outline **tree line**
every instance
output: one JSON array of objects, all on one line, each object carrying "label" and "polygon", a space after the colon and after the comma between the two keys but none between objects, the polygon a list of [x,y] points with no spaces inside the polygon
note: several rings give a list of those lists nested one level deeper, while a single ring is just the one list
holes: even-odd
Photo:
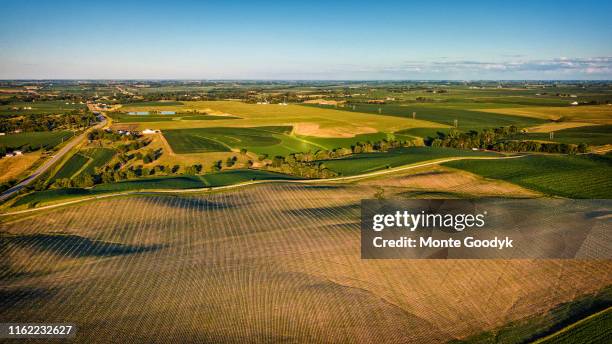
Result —
[{"label": "tree line", "polygon": [[534,152],[557,153],[570,154],[585,153],[589,147],[584,143],[576,144],[571,144],[552,142],[542,142],[531,140],[519,140],[512,138],[521,132],[516,126],[506,126],[492,129],[484,129],[480,131],[473,130],[466,132],[461,132],[453,128],[448,133],[438,132],[438,137],[425,140],[426,145],[434,147],[445,147],[463,149],[484,149],[497,151],[516,152]]}]

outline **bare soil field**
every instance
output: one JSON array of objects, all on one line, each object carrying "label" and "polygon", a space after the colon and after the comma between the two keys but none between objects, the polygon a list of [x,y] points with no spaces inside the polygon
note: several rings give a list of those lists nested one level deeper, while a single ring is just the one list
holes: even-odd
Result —
[{"label": "bare soil field", "polygon": [[[612,284],[612,261],[532,260],[360,260],[359,200],[373,197],[380,190],[378,185],[307,186],[280,184],[247,187],[239,191],[186,196],[136,196],[103,200],[63,208],[0,224],[0,281],[0,321],[65,321],[78,323],[77,342],[106,342],[110,336],[150,342],[188,341],[211,342],[410,342],[437,343],[468,336],[532,315],[542,313],[559,304]],[[440,169],[444,176],[461,187],[478,192],[481,182]],[[396,181],[401,185],[436,184],[428,175],[418,175]]]}]

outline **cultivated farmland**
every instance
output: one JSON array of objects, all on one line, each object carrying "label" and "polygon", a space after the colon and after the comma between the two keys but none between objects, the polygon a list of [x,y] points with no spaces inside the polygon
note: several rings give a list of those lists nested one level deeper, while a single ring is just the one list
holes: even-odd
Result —
[{"label": "cultivated farmland", "polygon": [[73,178],[83,173],[92,174],[96,167],[102,167],[112,159],[115,154],[114,149],[104,148],[92,148],[80,151],[72,156],[59,170],[52,179],[53,180],[65,178]]},{"label": "cultivated farmland", "polygon": [[612,176],[609,172],[612,164],[612,156],[565,156],[543,155],[532,155],[525,157],[500,161],[470,160],[448,162],[443,165],[468,171],[489,178],[505,180],[549,195],[573,198],[610,198],[612,194]]},{"label": "cultivated farmland", "polygon": [[597,291],[611,284],[611,262],[603,260],[450,260],[361,260],[359,253],[359,200],[373,196],[379,188],[365,185],[314,186],[276,184],[255,186],[235,192],[185,196],[137,196],[96,201],[36,215],[0,224],[1,276],[0,320],[22,322],[40,318],[52,322],[76,322],[79,326],[76,340],[89,343],[107,341],[108,324],[112,324],[112,335],[156,343],[176,340],[209,342],[348,342],[353,341],[374,343],[401,342],[437,343],[464,338],[551,310],[558,305]]},{"label": "cultivated farmland", "polygon": [[593,126],[582,126],[554,131],[554,135],[552,139],[550,139],[550,133],[529,133],[516,135],[516,139],[538,140],[542,140],[576,144],[583,143],[590,145],[599,145],[612,144],[612,125],[597,125]]},{"label": "cultivated farmland", "polygon": [[13,149],[22,149],[29,146],[34,147],[43,147],[47,149],[53,148],[67,139],[73,136],[73,133],[69,131],[47,131],[45,132],[29,132],[14,134],[8,134],[0,137],[0,145]]},{"label": "cultivated farmland", "polygon": [[421,105],[417,104],[403,105],[386,105],[359,104],[354,106],[355,110],[350,106],[343,107],[341,111],[351,111],[362,112],[387,116],[405,118],[411,118],[416,111],[416,119],[439,123],[436,127],[454,126],[456,119],[459,130],[480,130],[486,128],[492,128],[513,125],[519,127],[533,126],[546,121],[542,119],[498,113],[487,113],[471,110],[469,108],[455,107],[445,107],[444,104],[427,104]]},{"label": "cultivated farmland", "polygon": [[203,120],[149,122],[144,125],[139,125],[140,128],[169,129],[217,127],[245,127],[276,126],[280,125],[297,127],[295,133],[299,135],[326,137],[351,137],[358,134],[381,132],[393,132],[403,129],[418,127],[438,127],[442,125],[423,120],[415,120],[408,118],[392,118],[365,113],[318,108],[291,104],[284,106],[271,104],[265,105],[251,104],[235,101],[192,101],[176,106],[161,106],[130,108],[122,108],[122,111],[173,111],[178,113],[191,111],[207,113],[211,115],[231,115],[241,118],[209,121]]}]

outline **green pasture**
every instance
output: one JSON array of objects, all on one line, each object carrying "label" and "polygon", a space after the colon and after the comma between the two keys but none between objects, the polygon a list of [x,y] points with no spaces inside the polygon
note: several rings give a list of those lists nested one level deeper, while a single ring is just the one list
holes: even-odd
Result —
[{"label": "green pasture", "polygon": [[549,133],[531,133],[517,134],[512,139],[537,140],[552,141],[564,143],[572,143],[574,144],[585,143],[589,145],[599,145],[612,144],[612,125],[597,125],[593,126],[586,126],[571,128],[555,131],[551,140]]}]

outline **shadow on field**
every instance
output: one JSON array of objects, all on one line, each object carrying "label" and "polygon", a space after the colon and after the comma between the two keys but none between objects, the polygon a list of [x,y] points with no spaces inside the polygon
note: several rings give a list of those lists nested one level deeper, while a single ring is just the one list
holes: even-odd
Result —
[{"label": "shadow on field", "polygon": [[225,209],[230,209],[236,206],[226,202],[217,202],[208,200],[203,198],[168,195],[164,196],[152,198],[153,197],[142,197],[143,200],[154,205],[164,206],[169,208],[184,209],[205,211]]},{"label": "shadow on field", "polygon": [[75,258],[88,257],[96,257],[122,255],[153,251],[162,248],[162,245],[152,245],[144,246],[130,245],[94,240],[76,235],[64,234],[59,233],[57,234],[46,234],[16,235],[0,234],[0,240],[1,246],[14,245],[43,252],[48,252],[65,257]]},{"label": "shadow on field", "polygon": [[285,210],[283,212],[284,214],[296,216],[300,217],[315,218],[321,219],[324,218],[344,216],[359,216],[360,204],[358,203],[349,204],[340,206],[305,208]]},{"label": "shadow on field", "polygon": [[29,287],[20,287],[16,288],[8,288],[6,289],[0,288],[0,309],[7,309],[15,307],[18,307],[20,303],[25,303],[31,305],[34,301],[42,299],[47,299],[52,297],[55,293],[48,289]]}]

